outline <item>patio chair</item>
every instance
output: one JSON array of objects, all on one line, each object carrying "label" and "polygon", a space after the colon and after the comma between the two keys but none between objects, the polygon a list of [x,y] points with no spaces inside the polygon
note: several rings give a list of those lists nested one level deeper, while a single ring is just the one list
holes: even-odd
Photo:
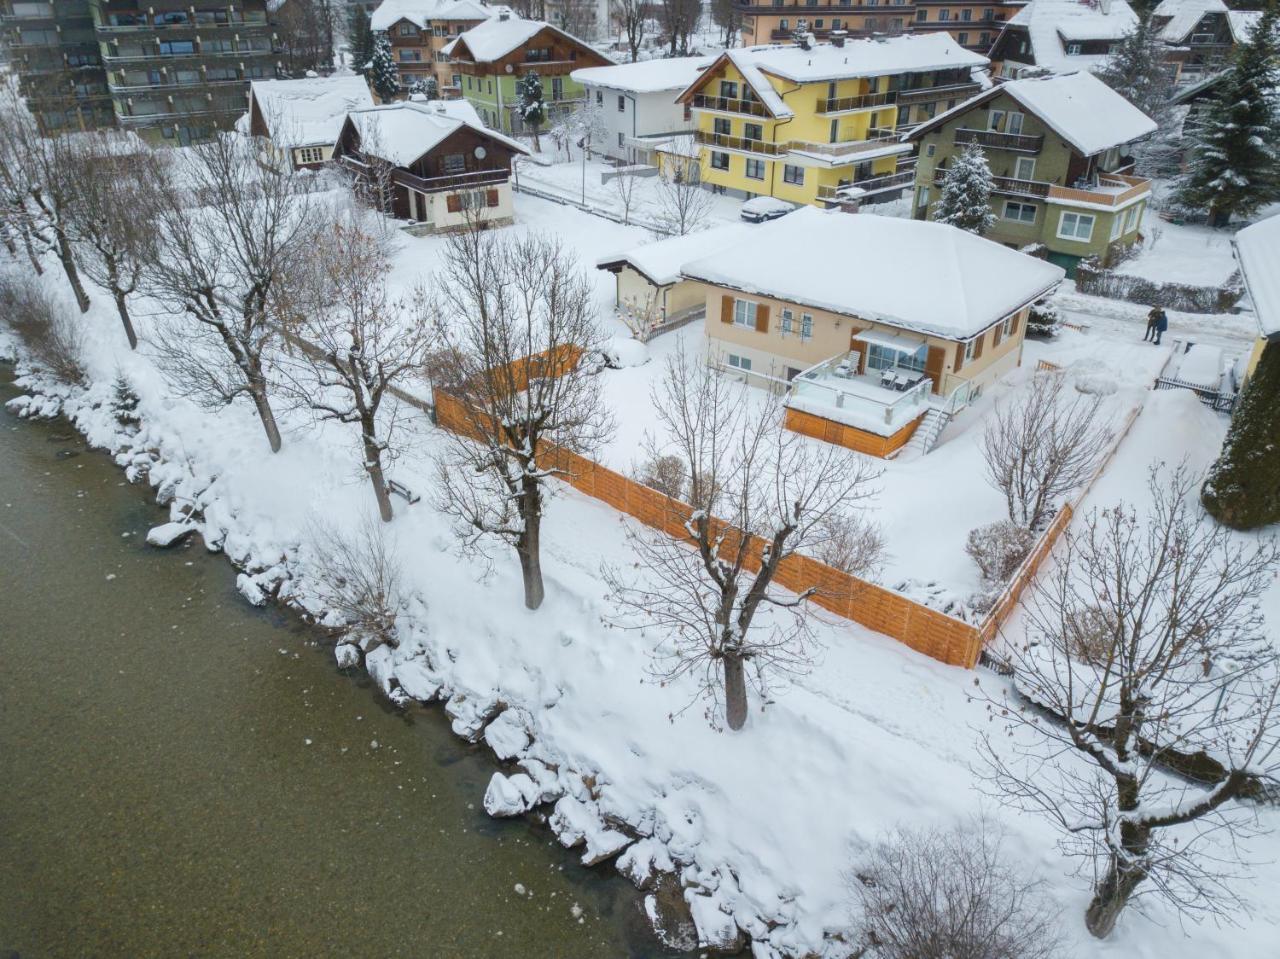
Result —
[{"label": "patio chair", "polygon": [[881,388],[896,389],[896,373],[891,369],[887,368],[881,371],[880,384]]}]

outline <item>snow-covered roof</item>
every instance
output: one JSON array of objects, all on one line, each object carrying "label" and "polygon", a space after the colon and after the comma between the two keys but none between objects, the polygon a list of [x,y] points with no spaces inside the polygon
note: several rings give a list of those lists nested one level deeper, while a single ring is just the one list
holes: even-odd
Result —
[{"label": "snow-covered roof", "polygon": [[[1061,268],[943,223],[805,208],[752,228],[746,237],[721,245],[714,254],[686,263],[681,273],[689,278],[948,339],[962,340],[973,336],[1051,290],[1065,275]],[[929,282],[921,283],[916,275],[920,263],[929,264]]]},{"label": "snow-covered roof", "polygon": [[[809,83],[861,77],[871,77],[957,68],[980,68],[990,63],[987,57],[963,49],[947,32],[845,41],[840,47],[829,43],[815,44],[806,50],[797,45],[774,44],[726,50],[721,57],[732,63],[773,117],[784,118],[793,116],[793,111],[784,103],[781,92],[769,81],[770,76],[792,83]],[[676,99],[690,96],[701,82],[700,77]],[[709,75],[714,69],[714,65],[703,72]]]},{"label": "snow-covered roof", "polygon": [[724,225],[684,235],[647,243],[631,249],[600,258],[596,265],[602,269],[626,264],[639,272],[655,285],[664,286],[677,282],[681,277],[682,267],[688,262],[702,258],[731,244],[739,242],[758,229],[756,225],[738,222]]},{"label": "snow-covered roof", "polygon": [[481,3],[474,0],[384,0],[370,16],[370,27],[376,31],[385,31],[401,20],[407,20],[420,28],[425,28],[431,21],[486,20],[492,12]]},{"label": "snow-covered roof", "polygon": [[1221,0],[1162,0],[1151,13],[1154,18],[1170,18],[1160,32],[1161,39],[1171,43],[1178,43],[1184,40],[1204,15],[1211,13],[1224,13],[1228,11],[1227,5]]},{"label": "snow-covered roof", "polygon": [[1262,16],[1262,11],[1252,10],[1230,10],[1228,14],[1228,21],[1234,42],[1241,43],[1249,39]]},{"label": "snow-covered roof", "polygon": [[251,93],[261,112],[273,142],[285,149],[318,144],[333,144],[337,139],[347,114],[351,111],[373,106],[373,99],[364,77],[355,76],[311,77],[288,80],[256,80],[251,82]]},{"label": "snow-covered roof", "polygon": [[571,78],[579,83],[640,94],[683,90],[696,79],[701,70],[712,64],[713,58],[704,56],[667,59],[654,59],[610,66],[582,68],[572,71]]},{"label": "snow-covered roof", "polygon": [[1261,335],[1268,338],[1280,336],[1280,215],[1273,215],[1239,231],[1234,238],[1233,242],[1243,278],[1257,317]]},{"label": "snow-covered roof", "polygon": [[1068,55],[1065,43],[1072,41],[1118,41],[1133,30],[1139,19],[1125,0],[1033,0],[1008,21],[1008,27],[1021,26],[1026,27],[1036,65],[1058,73],[1078,69],[1098,69],[1107,59],[1107,54],[1084,54]]},{"label": "snow-covered roof", "polygon": [[1079,72],[1062,75],[1019,79],[999,84],[942,113],[911,131],[904,139],[917,139],[980,104],[1007,93],[1038,118],[1083,156],[1091,156],[1116,146],[1132,142],[1153,132],[1158,127],[1154,121],[1091,73]]},{"label": "snow-covered roof", "polygon": [[361,138],[362,146],[380,158],[402,167],[409,166],[461,127],[466,126],[503,143],[518,153],[529,153],[522,144],[484,126],[472,105],[465,100],[444,101],[404,101],[381,105],[351,112],[349,116]]},{"label": "snow-covered roof", "polygon": [[[461,34],[442,49],[446,56],[452,56],[459,44],[464,44],[476,63],[485,63],[500,59],[517,49],[541,31],[547,29],[586,49],[593,49],[583,41],[544,21],[522,19],[514,16],[490,18]],[[602,59],[609,60],[604,55],[600,54]]]}]

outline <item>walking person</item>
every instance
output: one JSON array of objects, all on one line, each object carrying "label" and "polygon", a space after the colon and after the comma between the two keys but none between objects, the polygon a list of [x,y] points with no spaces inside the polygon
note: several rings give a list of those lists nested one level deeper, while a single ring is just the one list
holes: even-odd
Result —
[{"label": "walking person", "polygon": [[1155,341],[1157,317],[1161,312],[1160,307],[1153,307],[1148,314],[1146,330],[1144,337],[1144,341]]},{"label": "walking person", "polygon": [[1154,345],[1160,345],[1162,334],[1167,330],[1168,326],[1167,313],[1161,308],[1157,307],[1155,321],[1155,334]]}]

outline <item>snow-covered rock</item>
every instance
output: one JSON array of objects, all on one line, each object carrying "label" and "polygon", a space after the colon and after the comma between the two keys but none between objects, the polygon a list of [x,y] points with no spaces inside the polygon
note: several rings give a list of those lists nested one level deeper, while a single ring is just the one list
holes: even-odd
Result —
[{"label": "snow-covered rock", "polygon": [[626,834],[609,827],[602,820],[596,806],[565,795],[557,803],[548,823],[562,845],[568,849],[585,843],[585,850],[581,858],[584,865],[595,865],[617,854],[633,840]]},{"label": "snow-covered rock", "polygon": [[601,347],[606,365],[614,369],[621,369],[640,366],[650,361],[650,354],[647,345],[629,336],[618,335],[614,337]]},{"label": "snow-covered rock", "polygon": [[451,727],[455,733],[471,742],[475,742],[486,724],[498,710],[499,704],[493,695],[479,696],[460,691],[454,694],[446,704],[445,711],[452,721]]},{"label": "snow-covered rock", "polygon": [[418,661],[409,661],[396,664],[394,672],[395,677],[408,696],[414,700],[421,702],[433,701],[440,693],[442,686],[441,680]]},{"label": "snow-covered rock", "polygon": [[146,535],[146,544],[159,548],[168,548],[178,545],[198,530],[194,524],[179,522],[169,522],[151,528]]},{"label": "snow-covered rock", "polygon": [[346,669],[358,666],[360,662],[360,651],[355,645],[348,643],[341,643],[336,646],[335,651],[335,657],[337,664],[340,669]]},{"label": "snow-covered rock", "polygon": [[722,909],[719,897],[712,895],[704,895],[692,890],[687,890],[685,896],[697,933],[699,946],[728,955],[736,954],[745,946],[746,938],[731,915]]},{"label": "snow-covered rock", "polygon": [[249,603],[255,606],[263,606],[267,602],[268,596],[262,589],[255,578],[245,573],[241,573],[237,576],[236,588]]},{"label": "snow-covered rock", "polygon": [[495,772],[486,790],[484,798],[484,807],[487,814],[493,817],[509,817],[522,814],[536,804],[539,789],[526,774],[520,773],[508,777],[499,772]]},{"label": "snow-covered rock", "polygon": [[673,872],[675,867],[662,842],[652,838],[645,838],[638,841],[625,850],[618,859],[616,865],[620,873],[628,879],[638,888],[643,890],[651,888],[660,874]]},{"label": "snow-covered rock", "polygon": [[529,745],[531,738],[526,727],[527,719],[519,709],[507,708],[485,728],[484,739],[500,760],[510,760],[522,754]]},{"label": "snow-covered rock", "polygon": [[366,653],[365,658],[366,669],[369,675],[386,695],[390,695],[395,687],[393,681],[395,673],[394,652],[391,647],[383,645]]}]

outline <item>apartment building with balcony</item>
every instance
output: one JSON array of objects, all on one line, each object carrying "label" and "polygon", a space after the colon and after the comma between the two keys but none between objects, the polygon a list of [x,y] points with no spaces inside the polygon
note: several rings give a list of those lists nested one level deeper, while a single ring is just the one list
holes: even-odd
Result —
[{"label": "apartment building with balcony", "polygon": [[916,219],[930,218],[940,194],[942,180],[953,157],[973,142],[982,147],[993,175],[992,211],[998,219],[986,237],[1017,249],[1042,243],[1050,260],[1073,274],[1081,258],[1097,257],[1105,263],[1116,251],[1137,241],[1151,192],[1150,180],[1132,175],[1129,145],[1155,131],[1155,122],[1087,71],[1065,75],[1022,79],[1001,83],[915,129],[908,138],[919,145],[914,203]]},{"label": "apartment building with balcony", "polygon": [[85,130],[114,125],[115,117],[94,30],[94,23],[88,0],[7,0],[0,9],[0,44],[4,47],[10,68],[17,78],[19,90],[42,131],[48,132]]},{"label": "apartment building with balcony", "polygon": [[986,55],[1006,23],[1025,6],[1026,0],[1014,0],[1010,2],[991,2],[985,0],[913,0],[915,9],[910,31],[914,34],[946,32],[961,46]]},{"label": "apartment building with balcony", "polygon": [[246,108],[249,82],[276,77],[278,43],[266,0],[247,0],[222,6],[186,6],[174,0],[154,0],[146,5],[133,0],[90,0],[94,29],[118,125],[135,130],[150,144],[183,145],[209,138],[218,130],[230,128]]},{"label": "apartment building with balcony", "polygon": [[736,0],[742,18],[741,35],[744,47],[775,42],[792,42],[797,33],[808,32],[817,40],[827,40],[832,31],[843,31],[848,36],[860,38],[875,35],[896,36],[910,31],[914,15],[914,0],[779,0],[775,2],[755,2],[751,0]]},{"label": "apartment building with balcony", "polygon": [[1161,0],[1152,13],[1153,26],[1158,29],[1162,40],[1170,46],[1170,60],[1176,66],[1179,82],[1196,83],[1223,68],[1237,45],[1247,39],[1261,14],[1258,10],[1231,10],[1223,0]]},{"label": "apartment building with balcony", "polygon": [[998,76],[1017,77],[1030,73],[1068,73],[1079,70],[1097,71],[1116,49],[1120,40],[1134,29],[1138,21],[1136,15],[1125,0],[1032,0],[1004,24],[989,53],[994,71]]},{"label": "apartment building with balcony", "polygon": [[987,65],[986,57],[961,49],[948,34],[845,41],[837,35],[829,44],[776,45],[727,50],[677,98],[692,107],[698,177],[711,190],[746,197],[765,195],[796,203],[841,206],[890,198],[915,182],[911,145],[902,141],[903,130],[982,89],[972,71]]},{"label": "apartment building with balcony", "polygon": [[531,72],[541,78],[548,127],[564,114],[579,108],[584,99],[584,88],[570,74],[580,68],[613,65],[612,61],[581,40],[546,22],[519,18],[504,11],[453,39],[443,50],[460,79],[462,95],[475,107],[486,127],[517,135],[526,131],[520,115],[517,83]]},{"label": "apartment building with balcony", "polygon": [[444,49],[453,39],[489,18],[491,11],[476,0],[384,0],[371,15],[371,30],[386,33],[402,86],[411,90],[425,84],[428,78],[436,79],[442,95],[459,96],[461,76],[450,65]]}]

